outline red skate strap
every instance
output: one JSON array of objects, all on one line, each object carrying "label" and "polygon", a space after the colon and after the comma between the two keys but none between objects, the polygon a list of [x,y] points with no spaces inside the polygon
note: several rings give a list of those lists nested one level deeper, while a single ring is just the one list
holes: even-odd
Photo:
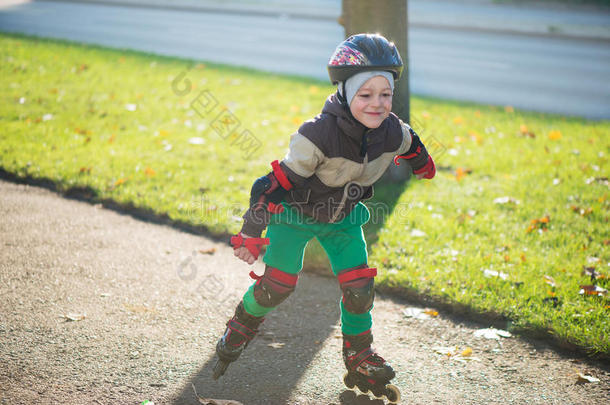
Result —
[{"label": "red skate strap", "polygon": [[343,284],[350,281],[361,278],[374,278],[377,274],[377,268],[357,268],[359,269],[350,270],[346,272],[342,273],[338,275],[338,280],[340,284]]},{"label": "red skate strap", "polygon": [[270,266],[266,268],[264,276],[259,276],[252,270],[249,275],[252,279],[259,280],[265,276],[271,280],[280,282],[288,286],[294,287],[297,283],[298,279],[298,275],[289,274],[278,269]]},{"label": "red skate strap", "polygon": [[350,367],[353,372],[362,362],[363,362],[374,354],[374,351],[370,348],[372,347],[368,347],[363,350],[355,356],[353,358],[350,363]]},{"label": "red skate strap", "polygon": [[257,331],[253,330],[238,322],[233,319],[232,319],[228,321],[227,327],[233,331],[237,332],[245,337],[249,340],[253,339],[255,336]]}]

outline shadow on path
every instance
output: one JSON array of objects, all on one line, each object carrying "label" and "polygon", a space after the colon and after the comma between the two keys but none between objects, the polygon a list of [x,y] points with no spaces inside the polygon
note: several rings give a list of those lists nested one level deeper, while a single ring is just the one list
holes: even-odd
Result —
[{"label": "shadow on path", "polygon": [[[298,384],[326,340],[341,332],[337,327],[339,323],[339,313],[338,300],[341,294],[337,284],[333,279],[321,286],[314,276],[302,274],[296,291],[282,304],[268,315],[257,336],[238,360],[230,365],[225,375],[215,382],[212,377],[212,370],[217,357],[210,358],[200,369],[196,376],[188,382],[173,403],[177,405],[198,403],[191,384],[195,386],[198,395],[203,398],[228,399],[235,400],[248,404],[277,404],[288,403]],[[336,353],[335,359],[327,366],[332,369],[343,368],[340,353]],[[224,330],[218,330],[219,337]],[[274,342],[277,346],[271,347]]]}]

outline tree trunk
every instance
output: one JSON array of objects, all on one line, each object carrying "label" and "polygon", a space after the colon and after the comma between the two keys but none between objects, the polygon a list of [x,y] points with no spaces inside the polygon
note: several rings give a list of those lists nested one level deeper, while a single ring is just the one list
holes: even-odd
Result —
[{"label": "tree trunk", "polygon": [[[407,2],[407,0],[384,0],[380,1],[360,0],[342,0],[342,14],[338,22],[344,26],[346,38],[352,35],[360,33],[378,33],[395,43],[403,61],[404,67],[400,80],[395,83],[395,90],[393,100],[393,112],[405,122],[410,123],[409,83],[408,64]],[[384,180],[395,181],[402,181],[408,179],[411,173],[409,165],[405,162],[399,166],[391,165],[384,176]]]}]

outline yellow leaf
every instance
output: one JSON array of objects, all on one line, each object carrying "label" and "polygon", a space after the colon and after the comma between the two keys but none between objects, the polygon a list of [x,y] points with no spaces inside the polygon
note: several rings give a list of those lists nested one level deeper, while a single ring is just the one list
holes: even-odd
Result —
[{"label": "yellow leaf", "polygon": [[431,309],[427,309],[423,312],[426,314],[433,317],[437,317],[439,315],[438,311]]},{"label": "yellow leaf", "polygon": [[504,108],[507,113],[512,113],[514,112],[514,108],[512,106],[508,105],[509,106],[505,106]]},{"label": "yellow leaf", "polygon": [[548,137],[552,140],[558,140],[562,138],[562,135],[560,131],[558,130],[552,130],[551,132],[550,130]]},{"label": "yellow leaf", "polygon": [[159,133],[160,136],[165,137],[169,135],[169,132],[165,130],[160,130]]},{"label": "yellow leaf", "polygon": [[425,111],[422,113],[422,117],[425,119],[429,119],[431,116],[431,114],[429,112]]},{"label": "yellow leaf", "polygon": [[529,132],[528,128],[525,124],[521,124],[520,127],[520,132],[523,134],[525,134]]},{"label": "yellow leaf", "polygon": [[128,180],[124,178],[119,178],[114,184],[115,188],[117,186],[119,186],[123,184]]},{"label": "yellow leaf", "polygon": [[464,357],[468,357],[472,355],[473,353],[473,352],[472,348],[468,347],[467,347],[459,354]]},{"label": "yellow leaf", "polygon": [[481,112],[477,110],[478,111],[475,111],[474,115],[476,116],[474,117],[480,118],[482,116]]},{"label": "yellow leaf", "polygon": [[478,144],[481,145],[483,142],[483,138],[475,131],[470,131],[469,134],[470,138]]},{"label": "yellow leaf", "polygon": [[145,174],[150,177],[155,176],[156,174],[155,170],[149,167],[146,167],[145,170]]},{"label": "yellow leaf", "polygon": [[320,89],[316,86],[310,86],[309,89],[309,93],[312,94],[317,94],[319,90]]},{"label": "yellow leaf", "polygon": [[458,125],[463,123],[463,118],[460,116],[456,117],[455,117],[453,121],[455,124],[459,124]]}]

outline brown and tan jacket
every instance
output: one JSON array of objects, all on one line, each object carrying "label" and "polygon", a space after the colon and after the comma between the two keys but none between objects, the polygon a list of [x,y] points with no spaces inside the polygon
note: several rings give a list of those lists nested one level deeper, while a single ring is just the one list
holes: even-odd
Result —
[{"label": "brown and tan jacket", "polygon": [[[279,164],[294,187],[286,195],[285,200],[289,205],[296,208],[302,213],[320,222],[337,222],[345,218],[359,201],[369,199],[373,194],[373,184],[383,175],[395,156],[406,153],[411,145],[411,135],[408,126],[392,113],[378,128],[368,129],[358,121],[340,104],[335,94],[328,97],[321,114],[305,122],[291,138],[288,153]],[[271,214],[263,210],[256,210],[249,209],[244,216],[243,233],[255,237],[259,236],[268,224]]]}]

